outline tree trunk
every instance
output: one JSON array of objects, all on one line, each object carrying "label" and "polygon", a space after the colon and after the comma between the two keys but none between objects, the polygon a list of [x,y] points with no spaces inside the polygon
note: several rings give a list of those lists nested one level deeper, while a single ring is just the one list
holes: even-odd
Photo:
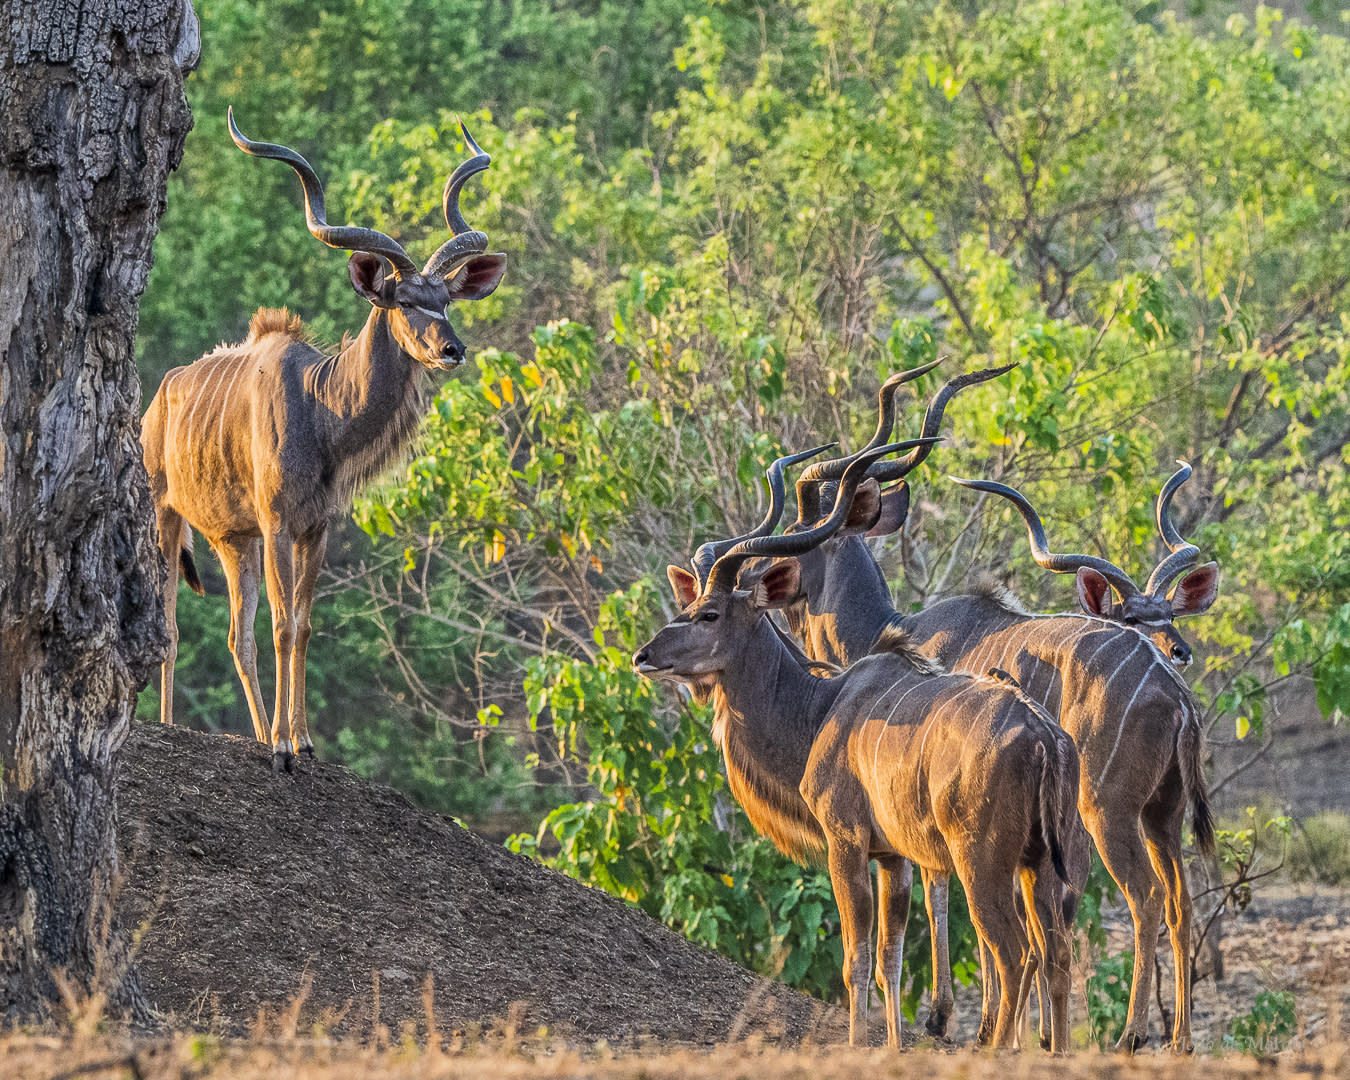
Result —
[{"label": "tree trunk", "polygon": [[150,679],[166,650],[152,509],[139,443],[140,392],[133,350],[139,302],[151,264],[151,246],[164,206],[167,171],[177,165],[191,120],[183,91],[183,74],[196,60],[197,22],[189,0],[29,0],[7,4],[0,58],[0,500],[0,1016],[11,1020],[60,1015],[59,1003],[102,998],[119,1014],[141,1015],[145,1008],[112,914],[118,876],[115,788],[117,753],[129,729],[136,693]]}]

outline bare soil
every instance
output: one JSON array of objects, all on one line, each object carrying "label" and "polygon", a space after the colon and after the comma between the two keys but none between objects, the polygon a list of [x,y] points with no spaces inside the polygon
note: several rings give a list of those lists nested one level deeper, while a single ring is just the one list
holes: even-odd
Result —
[{"label": "bare soil", "polygon": [[431,1017],[442,1034],[508,1028],[532,1035],[545,1026],[553,1038],[634,1046],[646,1038],[705,1046],[754,1031],[768,1038],[833,1040],[840,1034],[840,1012],[763,978],[688,942],[637,910],[482,839],[337,765],[304,762],[296,776],[272,776],[269,750],[249,740],[138,723],[123,750],[119,792],[123,861],[129,876],[118,901],[124,921],[141,932],[137,962],[146,994],[176,1027],[233,1036],[277,1027],[365,1039],[408,1030],[424,1036],[429,1026],[424,980],[433,978]]}]

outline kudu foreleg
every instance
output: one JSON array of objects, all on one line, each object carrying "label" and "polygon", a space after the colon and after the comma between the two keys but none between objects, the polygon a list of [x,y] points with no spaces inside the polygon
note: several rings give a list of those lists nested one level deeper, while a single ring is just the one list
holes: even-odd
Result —
[{"label": "kudu foreleg", "polygon": [[291,708],[290,731],[296,753],[314,757],[313,745],[307,729],[306,694],[306,668],[307,648],[311,633],[311,609],[316,582],[326,553],[327,529],[326,524],[315,533],[296,541],[295,636],[291,662]]},{"label": "kudu foreleg", "polygon": [[901,997],[904,944],[912,891],[913,867],[909,860],[896,856],[877,858],[877,903],[879,919],[876,978],[884,998],[889,1046],[901,1048]]},{"label": "kudu foreleg", "polygon": [[296,636],[294,595],[295,591],[294,546],[288,532],[283,529],[267,529],[264,533],[264,564],[273,628],[273,637],[276,659],[276,695],[271,734],[274,773],[294,771],[294,750],[289,731],[291,699],[291,665]]},{"label": "kudu foreleg", "polygon": [[828,870],[839,914],[844,958],[843,977],[849,1000],[850,1020],[850,1046],[864,1046],[868,1044],[867,1000],[870,971],[870,941],[873,916],[873,897],[867,844],[861,835],[830,832],[828,836]]}]

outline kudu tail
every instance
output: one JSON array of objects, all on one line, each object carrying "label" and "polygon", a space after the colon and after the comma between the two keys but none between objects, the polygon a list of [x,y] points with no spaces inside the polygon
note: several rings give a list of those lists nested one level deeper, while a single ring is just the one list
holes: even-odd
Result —
[{"label": "kudu tail", "polygon": [[1202,854],[1211,855],[1215,849],[1214,825],[1207,787],[1203,772],[1203,740],[1198,724],[1191,718],[1183,714],[1177,741],[1177,757],[1185,788],[1191,804],[1196,847]]},{"label": "kudu tail", "polygon": [[191,527],[184,521],[182,525],[182,533],[180,541],[180,555],[179,562],[183,578],[191,589],[199,595],[205,595],[204,587],[197,573],[193,556],[193,541]]},{"label": "kudu tail", "polygon": [[[1068,741],[1067,735],[1060,739],[1061,731],[1041,706],[1027,695],[1018,680],[1005,670],[996,667],[988,669],[987,676],[1010,687],[1022,703],[1043,725],[1035,745],[1034,755],[1041,765],[1038,781],[1038,808],[1042,840],[1050,855],[1054,870],[1063,883],[1071,886],[1062,843],[1063,830],[1071,827],[1071,821],[1065,821],[1061,812],[1065,790],[1063,771],[1066,763],[1063,759],[1063,743]],[[1077,778],[1075,774],[1073,791],[1077,790]]]},{"label": "kudu tail", "polygon": [[1036,754],[1040,761],[1041,768],[1039,782],[1039,814],[1043,840],[1050,855],[1053,869],[1063,883],[1071,884],[1066,864],[1060,833],[1065,824],[1062,820],[1061,808],[1064,794],[1059,748],[1053,740],[1042,740],[1036,744]]}]

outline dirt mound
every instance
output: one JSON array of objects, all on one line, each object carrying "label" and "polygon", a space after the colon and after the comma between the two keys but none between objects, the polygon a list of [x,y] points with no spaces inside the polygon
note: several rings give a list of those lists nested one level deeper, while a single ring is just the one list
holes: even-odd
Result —
[{"label": "dirt mound", "polygon": [[131,874],[118,902],[128,928],[144,927],[137,960],[146,995],[178,1025],[233,1034],[245,1031],[263,1008],[276,1017],[310,978],[297,1030],[321,1023],[333,1033],[366,1038],[381,1023],[397,1035],[406,1024],[425,1026],[424,977],[433,974],[435,1020],[444,1032],[511,1017],[522,1033],[546,1024],[556,1036],[625,1044],[644,1037],[708,1044],[751,1029],[772,1036],[833,1038],[838,1013],[697,947],[632,908],[496,846],[337,765],[307,764],[296,777],[272,777],[269,751],[251,741],[147,724],[136,725],[123,752],[119,793],[124,864]]}]

